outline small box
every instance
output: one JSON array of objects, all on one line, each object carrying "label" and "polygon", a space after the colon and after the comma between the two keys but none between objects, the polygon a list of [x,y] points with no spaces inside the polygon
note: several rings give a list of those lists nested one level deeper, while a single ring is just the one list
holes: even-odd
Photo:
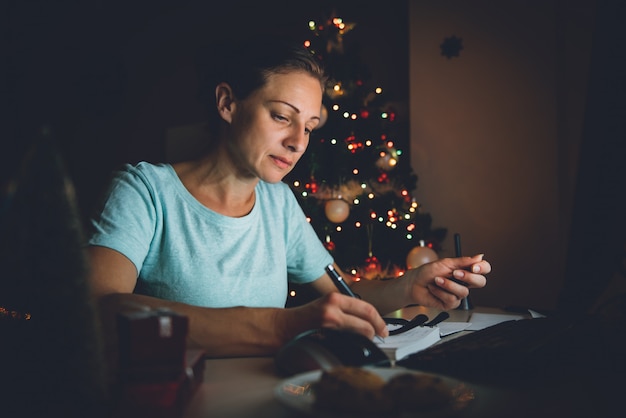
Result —
[{"label": "small box", "polygon": [[162,418],[178,418],[182,416],[192,397],[202,383],[204,372],[204,352],[200,350],[186,350],[185,371],[176,376],[173,380],[155,381],[143,381],[125,382],[120,385],[117,393],[118,399],[112,418],[135,418],[139,417]]},{"label": "small box", "polygon": [[119,353],[119,365],[120,379],[127,381],[141,381],[170,380],[175,379],[185,371],[185,362],[186,340],[188,332],[188,318],[167,309],[160,308],[155,310],[136,310],[119,313],[117,317]]}]

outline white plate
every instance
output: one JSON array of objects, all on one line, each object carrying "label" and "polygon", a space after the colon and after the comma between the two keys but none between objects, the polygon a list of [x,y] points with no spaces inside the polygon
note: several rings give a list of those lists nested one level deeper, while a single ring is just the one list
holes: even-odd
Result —
[{"label": "white plate", "polygon": [[[293,376],[282,381],[275,387],[274,392],[275,397],[286,406],[313,416],[331,418],[335,416],[327,411],[318,410],[314,406],[315,396],[311,388],[312,384],[318,381],[321,376],[322,371],[318,370]],[[475,397],[475,390],[467,384],[461,381],[437,374],[452,391],[454,399],[447,405],[420,413],[420,417],[429,418],[447,416],[465,409]],[[367,369],[372,371],[386,380],[399,373],[411,373],[429,375],[434,375],[399,367],[385,368],[368,367]],[[345,417],[345,414],[338,414],[337,416]]]}]

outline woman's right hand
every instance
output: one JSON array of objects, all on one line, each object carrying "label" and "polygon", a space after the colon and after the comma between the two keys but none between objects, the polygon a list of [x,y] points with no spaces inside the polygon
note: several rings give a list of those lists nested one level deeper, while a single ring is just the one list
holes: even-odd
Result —
[{"label": "woman's right hand", "polygon": [[327,328],[351,331],[361,334],[370,339],[379,336],[383,338],[388,337],[388,330],[386,324],[374,306],[367,302],[360,299],[347,296],[337,292],[331,292],[313,301],[298,307],[285,309],[283,314],[287,315],[286,322],[290,324],[292,331],[287,333],[294,336],[309,329],[320,328]]}]

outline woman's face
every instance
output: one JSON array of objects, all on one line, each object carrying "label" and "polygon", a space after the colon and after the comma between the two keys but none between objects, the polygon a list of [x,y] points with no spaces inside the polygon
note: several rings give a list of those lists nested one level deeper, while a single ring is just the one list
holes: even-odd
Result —
[{"label": "woman's face", "polygon": [[256,177],[270,183],[279,182],[289,173],[300,158],[308,145],[310,132],[319,124],[322,99],[322,90],[319,80],[304,72],[298,71],[281,74],[272,74],[265,85],[243,100],[236,100],[231,122],[229,149],[238,168],[245,176]]}]

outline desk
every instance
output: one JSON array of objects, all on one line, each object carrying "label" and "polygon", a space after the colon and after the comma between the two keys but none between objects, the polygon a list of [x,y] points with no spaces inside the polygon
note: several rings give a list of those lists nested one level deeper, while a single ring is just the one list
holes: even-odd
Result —
[{"label": "desk", "polygon": [[[269,357],[252,358],[208,359],[205,364],[204,379],[188,405],[184,418],[262,418],[303,417],[302,413],[288,408],[275,399],[273,393],[274,388],[283,379],[275,373],[273,358]],[[597,386],[603,382],[583,381],[575,379],[562,382],[557,386],[546,387],[542,382],[537,382],[537,386],[521,389],[508,389],[503,387],[472,385],[476,390],[476,397],[461,416],[468,417],[608,417],[610,413],[600,413],[599,409],[605,408],[609,412],[611,407],[606,398],[612,395]],[[472,311],[450,310],[451,317],[448,321],[467,321],[472,312],[504,313],[499,309],[476,308]],[[425,313],[431,318],[439,312],[421,307],[409,307],[396,312],[394,316],[410,319],[419,313]]]}]

